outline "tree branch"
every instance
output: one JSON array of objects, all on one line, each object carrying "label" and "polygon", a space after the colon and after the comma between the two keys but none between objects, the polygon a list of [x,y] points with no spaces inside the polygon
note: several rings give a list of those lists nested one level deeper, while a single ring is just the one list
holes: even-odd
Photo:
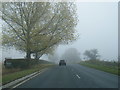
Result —
[{"label": "tree branch", "polygon": [[26,42],[18,33],[14,27],[8,22],[7,21],[5,18],[2,18],[13,30],[19,38],[25,42]]}]

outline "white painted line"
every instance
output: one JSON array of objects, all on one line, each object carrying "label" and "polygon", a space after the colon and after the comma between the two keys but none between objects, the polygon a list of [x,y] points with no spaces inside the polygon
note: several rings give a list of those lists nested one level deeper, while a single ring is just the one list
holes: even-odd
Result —
[{"label": "white painted line", "polygon": [[76,74],[76,75],[80,80],[80,76]]},{"label": "white painted line", "polygon": [[36,76],[40,74],[40,73],[37,74],[25,80],[18,84],[13,87],[14,88],[15,88],[28,81]]},{"label": "white painted line", "polygon": [[26,82],[35,77],[45,71],[39,71],[39,73],[25,80],[11,88],[15,88]]},{"label": "white painted line", "polygon": [[29,80],[28,78],[27,80],[25,80],[22,82],[13,87],[14,88],[18,87],[19,86]]}]

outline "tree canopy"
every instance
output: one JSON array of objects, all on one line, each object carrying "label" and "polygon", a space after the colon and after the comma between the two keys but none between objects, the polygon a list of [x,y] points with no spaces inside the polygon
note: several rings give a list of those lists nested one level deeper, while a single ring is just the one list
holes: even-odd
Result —
[{"label": "tree canopy", "polygon": [[2,20],[4,21],[3,30],[3,45],[6,46],[13,46],[17,49],[26,52],[26,56],[28,60],[29,59],[31,58],[31,54],[41,54],[41,55],[55,46],[59,44],[63,44],[68,43],[75,40],[76,39],[75,32],[75,27],[77,24],[77,20],[75,4],[71,2],[53,2],[55,3],[47,2],[3,2],[2,5]]}]

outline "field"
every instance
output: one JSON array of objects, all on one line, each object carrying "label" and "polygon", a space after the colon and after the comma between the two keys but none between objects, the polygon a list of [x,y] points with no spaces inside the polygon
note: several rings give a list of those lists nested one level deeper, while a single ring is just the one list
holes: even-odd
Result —
[{"label": "field", "polygon": [[110,62],[106,61],[94,60],[90,60],[86,61],[81,61],[80,64],[85,66],[93,68],[107,72],[117,75],[120,75],[120,65],[119,67],[118,62]]}]

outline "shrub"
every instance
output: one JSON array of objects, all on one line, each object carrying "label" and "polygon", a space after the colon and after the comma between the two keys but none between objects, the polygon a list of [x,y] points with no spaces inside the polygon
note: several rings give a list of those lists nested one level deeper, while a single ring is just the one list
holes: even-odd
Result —
[{"label": "shrub", "polygon": [[24,59],[6,59],[4,63],[5,67],[8,68],[27,68],[38,63],[38,60],[32,59],[28,60]]}]

